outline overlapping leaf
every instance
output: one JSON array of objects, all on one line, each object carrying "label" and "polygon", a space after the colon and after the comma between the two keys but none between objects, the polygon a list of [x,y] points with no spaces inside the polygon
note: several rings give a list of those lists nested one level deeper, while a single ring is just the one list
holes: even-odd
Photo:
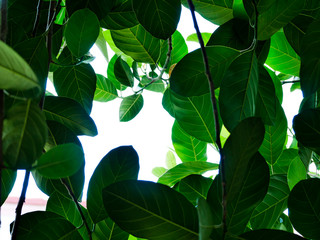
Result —
[{"label": "overlapping leaf", "polygon": [[51,120],[56,121],[64,125],[69,128],[77,135],[84,135],[93,136],[97,135],[97,129],[94,122],[81,106],[80,104],[73,100],[69,98],[48,96],[46,99],[44,107],[44,111],[47,120]]},{"label": "overlapping leaf", "polygon": [[307,175],[307,171],[303,162],[298,158],[296,158],[291,161],[291,162],[288,169],[287,180],[288,178],[288,183],[290,190],[300,181],[306,179]]},{"label": "overlapping leaf", "polygon": [[[209,87],[208,80],[206,76],[204,67],[202,54],[200,48],[183,57],[175,67],[171,74],[170,81],[170,86],[173,91],[180,95],[188,97],[193,96],[198,96],[209,92]],[[223,46],[213,46],[211,47],[206,47],[206,51],[208,56],[209,65],[212,76],[214,83],[215,88],[219,87],[223,76],[226,70],[234,59],[239,56],[240,52],[232,48],[227,47]]]},{"label": "overlapping leaf", "polygon": [[172,142],[175,150],[182,162],[197,161],[205,161],[207,160],[207,156],[206,152],[207,148],[207,143],[199,140],[191,136],[183,130],[180,126],[177,121],[175,121],[172,128]]},{"label": "overlapping leaf", "polygon": [[96,222],[95,229],[92,235],[93,239],[98,240],[110,239],[115,240],[119,240],[128,239],[129,235],[130,234],[124,231],[116,224],[109,218],[107,218],[107,219],[97,223]]},{"label": "overlapping leaf", "polygon": [[112,150],[102,159],[97,167],[94,172],[90,180],[88,189],[87,198],[87,205],[90,216],[94,223],[100,222],[107,217],[107,213],[103,207],[101,192],[103,188],[115,182],[130,179],[137,179],[139,168],[139,163],[138,156],[134,149],[130,146],[123,146]]},{"label": "overlapping leaf", "polygon": [[140,112],[142,108],[144,103],[143,99],[142,94],[135,94],[137,95],[132,95],[127,97],[122,100],[119,111],[119,118],[121,122],[126,122],[131,120]]},{"label": "overlapping leaf", "polygon": [[111,30],[111,35],[115,45],[123,52],[138,62],[150,63],[155,64],[160,56],[160,39],[155,38],[149,33],[139,24],[139,25],[129,28],[121,30]]},{"label": "overlapping leaf", "polygon": [[114,65],[114,74],[116,79],[122,84],[126,86],[133,87],[134,83],[134,77],[129,66],[125,61],[120,58],[122,57],[118,57],[115,62]]},{"label": "overlapping leaf", "polygon": [[198,239],[198,219],[196,210],[188,200],[184,196],[172,189],[164,185],[152,182],[131,180],[127,180],[113,184],[103,189],[103,195],[104,205],[110,217],[124,230],[138,237],[157,240],[156,239],[170,240],[173,239]]},{"label": "overlapping leaf", "polygon": [[95,101],[104,102],[110,101],[116,99],[118,96],[117,90],[111,81],[103,76],[104,75],[97,74],[97,82],[96,89],[94,95],[94,99]]},{"label": "overlapping leaf", "polygon": [[221,118],[222,118],[227,129],[230,131],[240,122],[244,119],[255,116],[255,103],[258,91],[258,84],[259,80],[258,69],[258,62],[256,56],[254,52],[249,52],[242,55],[233,62],[230,66],[225,75],[221,84],[219,99]]},{"label": "overlapping leaf", "polygon": [[72,98],[80,103],[89,115],[92,107],[92,103],[96,87],[96,76],[94,71],[90,64],[82,63],[82,64],[70,67],[61,67],[55,71],[54,71],[53,75],[54,85],[57,92],[59,96]]},{"label": "overlapping leaf", "polygon": [[122,85],[117,79],[114,72],[115,63],[118,58],[119,57],[115,54],[111,59],[109,63],[108,64],[107,73],[108,79],[112,82],[116,89],[121,90],[125,90],[126,88],[126,86]]}]

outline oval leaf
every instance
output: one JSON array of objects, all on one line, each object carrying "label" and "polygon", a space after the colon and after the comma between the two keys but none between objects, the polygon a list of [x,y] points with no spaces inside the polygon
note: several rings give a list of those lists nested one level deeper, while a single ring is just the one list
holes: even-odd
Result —
[{"label": "oval leaf", "polygon": [[141,94],[136,94],[138,95],[134,95],[124,98],[121,103],[119,113],[119,118],[121,122],[126,122],[131,120],[140,112],[142,108],[144,103],[143,98]]},{"label": "oval leaf", "polygon": [[121,56],[119,56],[116,60],[114,64],[114,74],[117,80],[122,84],[126,86],[133,87],[134,83],[134,78],[129,66],[126,62],[121,59]]},{"label": "oval leaf", "polygon": [[118,96],[117,90],[116,89],[112,82],[110,80],[99,74],[97,74],[97,82],[94,98],[95,101],[104,102],[110,101],[117,98]]}]

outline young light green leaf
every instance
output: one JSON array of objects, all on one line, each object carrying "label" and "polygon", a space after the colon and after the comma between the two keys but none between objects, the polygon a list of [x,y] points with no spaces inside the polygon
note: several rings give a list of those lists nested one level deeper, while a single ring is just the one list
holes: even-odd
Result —
[{"label": "young light green leaf", "polygon": [[17,54],[14,50],[4,43],[5,42],[0,41],[0,88],[2,89],[23,90],[27,90],[32,88],[37,87],[40,92],[40,87],[39,81],[29,65],[25,61],[21,56]]},{"label": "young light green leaf", "polygon": [[36,171],[41,175],[47,178],[52,179],[56,179],[68,177],[76,173],[84,163],[84,154],[82,148],[72,143],[65,144],[59,145],[51,149],[44,154],[37,160],[36,165]]},{"label": "young light green leaf", "polygon": [[169,150],[166,155],[166,165],[168,169],[170,169],[176,166],[177,165],[176,162],[175,156],[172,151]]},{"label": "young light green leaf", "polygon": [[126,122],[131,120],[140,112],[142,108],[144,103],[143,98],[141,94],[135,94],[137,95],[132,95],[123,99],[120,106],[119,114],[119,118],[121,122]]},{"label": "young light green leaf", "polygon": [[167,169],[163,167],[156,167],[152,169],[152,174],[157,177],[159,178],[160,177],[165,173],[168,169]]},{"label": "young light green leaf", "polygon": [[188,200],[184,196],[167,186],[160,184],[146,181],[128,180],[115,183],[103,189],[103,202],[106,209],[111,218],[125,231],[138,237],[150,239],[161,239],[165,240],[180,239],[198,239],[198,219],[196,210]]},{"label": "young light green leaf", "polygon": [[[186,41],[189,41],[198,43],[199,41],[196,33],[192,33],[194,34],[190,34],[186,39]],[[203,39],[205,46],[209,40],[211,36],[211,33],[206,32],[202,32],[201,35]]]},{"label": "young light green leaf", "polygon": [[104,102],[110,101],[116,99],[118,96],[117,90],[111,81],[103,76],[104,75],[97,74],[97,82],[94,98],[95,101]]},{"label": "young light green leaf", "polygon": [[87,8],[84,8],[73,13],[68,21],[64,32],[64,36],[68,47],[74,56],[81,57],[86,53],[87,53],[95,42],[99,35],[100,28],[99,21],[96,15],[91,11]]}]

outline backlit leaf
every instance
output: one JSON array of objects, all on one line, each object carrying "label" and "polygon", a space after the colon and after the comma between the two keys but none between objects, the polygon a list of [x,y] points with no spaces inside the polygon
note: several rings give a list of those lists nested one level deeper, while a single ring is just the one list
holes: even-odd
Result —
[{"label": "backlit leaf", "polygon": [[119,114],[119,118],[121,122],[126,122],[131,120],[140,112],[142,108],[144,103],[143,98],[141,94],[135,94],[137,95],[132,95],[127,97],[122,100],[120,107]]},{"label": "backlit leaf", "polygon": [[110,101],[116,99],[118,96],[117,90],[111,81],[103,76],[104,75],[97,74],[97,82],[94,98],[95,101],[104,102]]}]

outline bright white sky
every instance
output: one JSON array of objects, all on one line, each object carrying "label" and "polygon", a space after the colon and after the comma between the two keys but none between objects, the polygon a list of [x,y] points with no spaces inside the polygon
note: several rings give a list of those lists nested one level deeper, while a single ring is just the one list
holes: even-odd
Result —
[{"label": "bright white sky", "polygon": [[[86,176],[84,194],[84,201],[86,197],[87,185],[92,174],[101,159],[112,149],[122,145],[132,145],[137,152],[140,158],[140,170],[139,179],[157,181],[157,179],[151,172],[154,167],[159,166],[165,167],[165,160],[167,151],[172,148],[171,134],[171,130],[174,120],[162,107],[162,94],[145,90],[143,94],[144,100],[144,105],[142,110],[132,121],[124,123],[119,122],[119,107],[122,99],[116,99],[110,102],[104,103],[94,102],[91,115],[95,122],[98,129],[98,136],[94,137],[80,137],[84,149],[86,160]],[[286,112],[289,126],[291,126],[292,118],[298,111],[299,105],[302,97],[298,90],[289,94],[293,97],[288,98],[290,84],[286,84],[285,89],[283,106],[287,106]],[[182,14],[178,28],[184,38],[195,32],[189,9],[183,8]],[[107,63],[99,52],[95,46],[91,52],[96,58],[92,64],[96,72],[106,76]],[[39,190],[35,184],[31,176],[27,193],[27,198],[40,198],[47,199],[48,197]],[[24,171],[19,171],[15,186],[9,196],[19,197],[21,191],[24,175]],[[197,15],[197,19],[200,27],[200,32],[208,32],[212,33],[217,27]],[[219,157],[215,151],[208,145],[208,161],[213,162],[219,162]],[[198,43],[188,42],[189,52],[199,47]],[[9,226],[2,225],[0,232],[0,237],[7,233]],[[49,82],[48,90],[52,92],[53,86]],[[109,50],[109,52],[110,59],[113,56]],[[16,214],[12,211],[12,218]]]}]

